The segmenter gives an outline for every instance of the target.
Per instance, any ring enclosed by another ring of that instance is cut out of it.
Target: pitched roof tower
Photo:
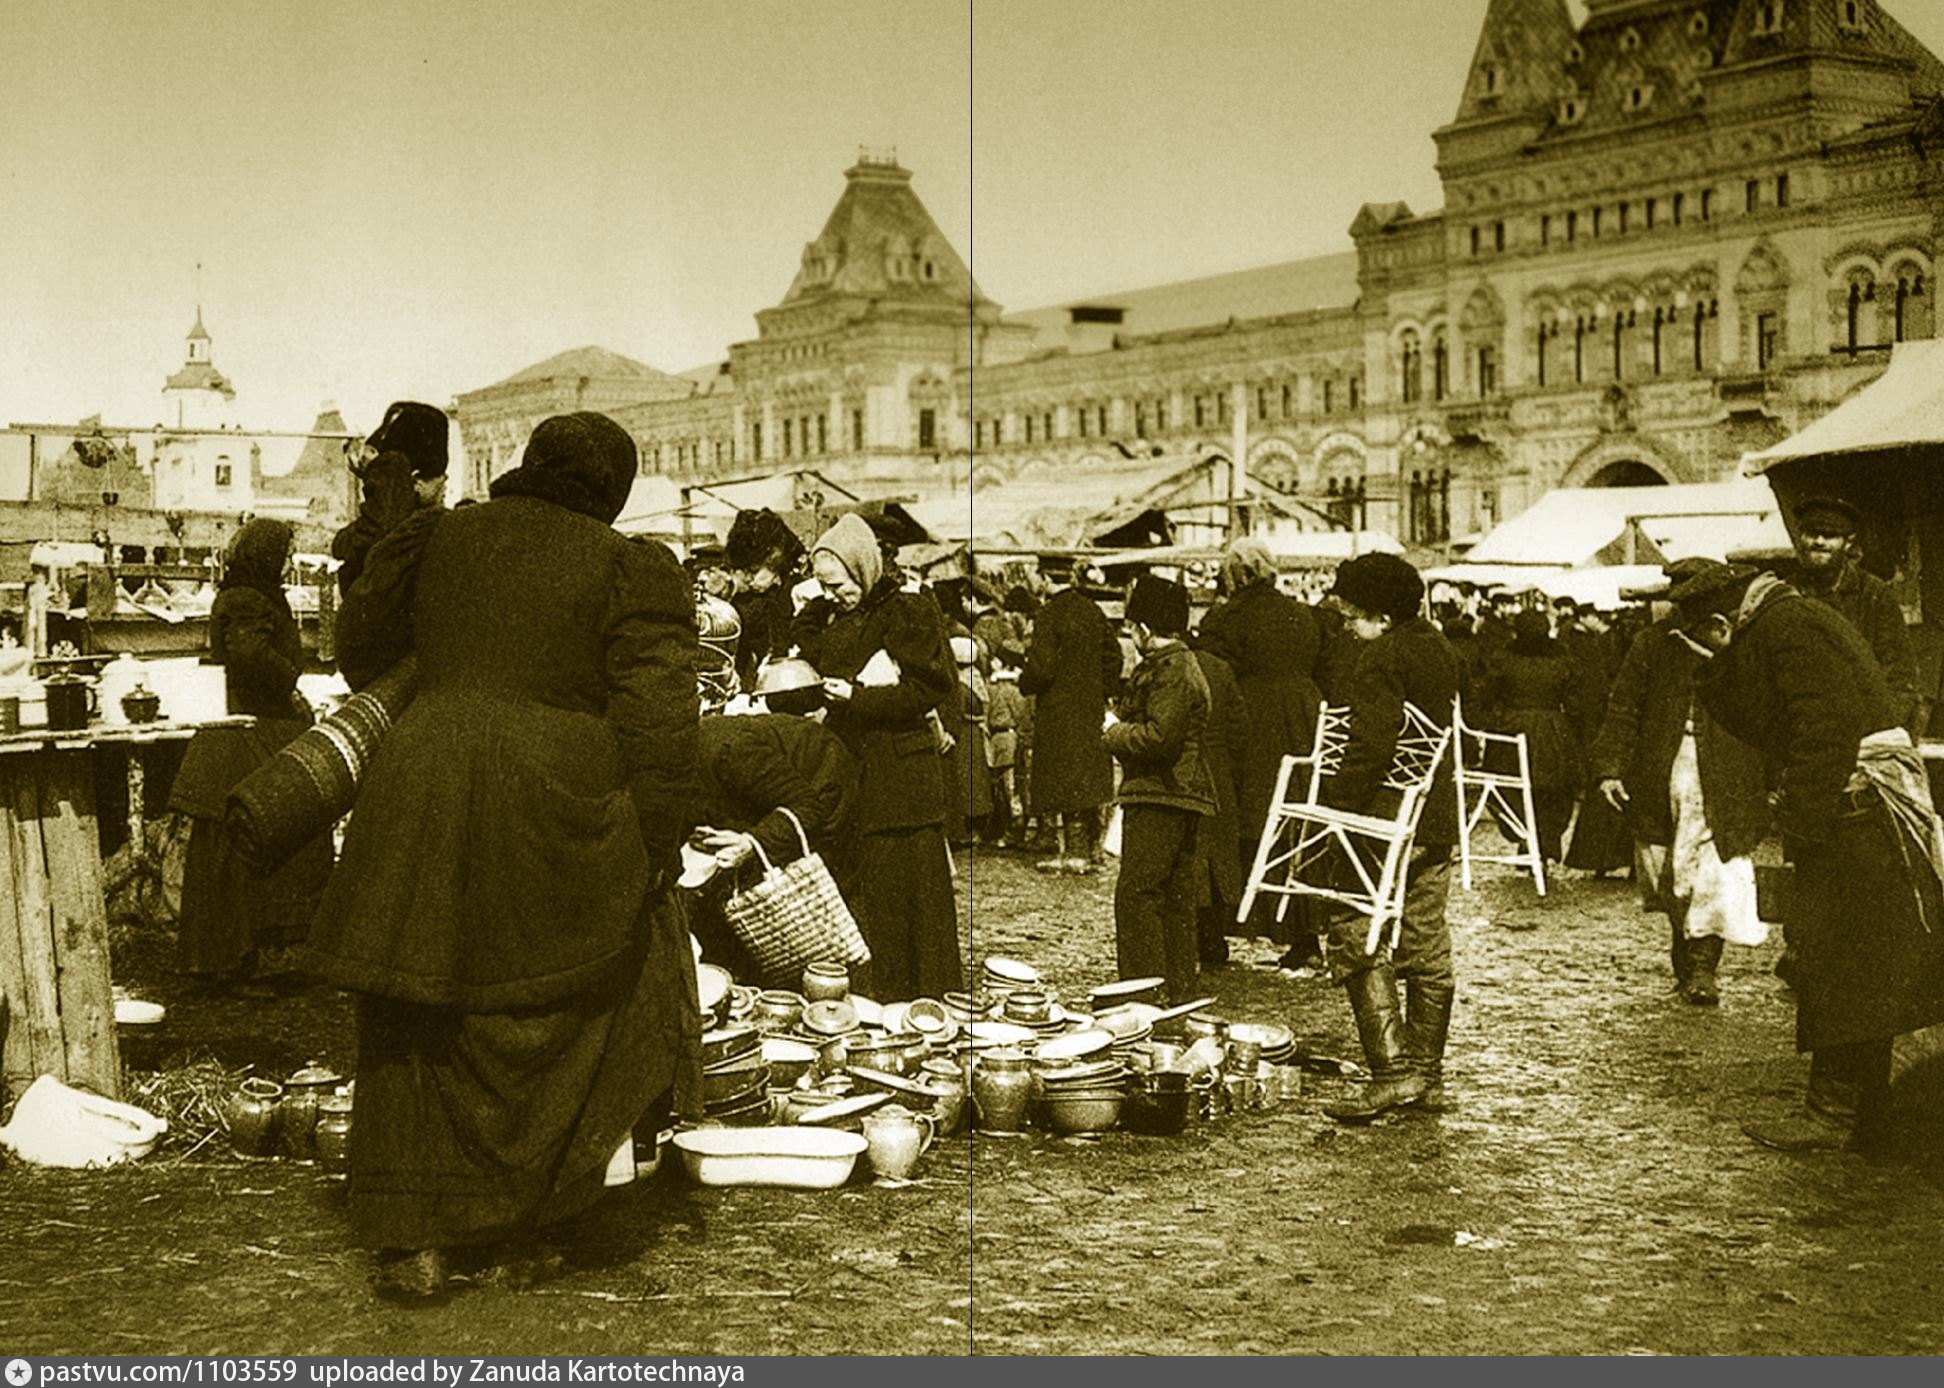
[[[1576,41],[1575,28],[1564,0],[1490,0],[1454,123],[1438,132],[1441,163],[1462,162],[1511,153],[1537,136],[1554,117],[1563,74]]]

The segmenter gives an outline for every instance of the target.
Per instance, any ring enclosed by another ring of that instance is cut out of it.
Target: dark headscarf
[[[491,482],[491,497],[524,496],[543,500],[610,525],[624,508],[637,473],[638,453],[632,437],[612,419],[597,412],[585,411],[549,418],[536,427],[527,444],[520,466]]]
[[[224,572],[219,588],[247,587],[259,592],[284,612],[289,610],[283,584],[283,573],[293,546],[293,528],[283,521],[257,517],[246,523],[233,539],[226,554]]]

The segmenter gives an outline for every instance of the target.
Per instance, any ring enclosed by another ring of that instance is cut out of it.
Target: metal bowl
[[[1119,1121],[1127,1095],[1117,1089],[1084,1089],[1049,1092],[1043,1101],[1046,1120],[1053,1130],[1062,1135],[1103,1133],[1112,1130]]]
[[[1120,1114],[1120,1125],[1132,1133],[1155,1136],[1174,1136],[1183,1132],[1194,1097],[1185,1084],[1179,1090],[1157,1091],[1138,1086],[1128,1093]]]

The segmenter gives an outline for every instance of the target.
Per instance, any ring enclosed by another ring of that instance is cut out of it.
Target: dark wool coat
[[[758,668],[764,661],[787,654],[791,644],[792,607],[787,585],[779,583],[764,591],[746,590],[735,594],[732,601],[741,623],[735,660],[736,670],[742,689],[752,687]]]
[[[689,819],[695,824],[751,833],[774,864],[794,860],[803,853],[798,833],[783,809],[794,812],[811,844],[841,881],[850,857],[850,839],[855,819],[858,765],[839,737],[812,719],[776,714],[704,717],[700,723],[695,794]]]
[[[825,677],[851,680],[882,649],[900,666],[900,680],[890,687],[855,688],[852,699],[833,706],[826,722],[860,761],[855,894],[846,896],[873,954],[867,977],[870,995],[884,1002],[931,996],[965,987],[948,850],[942,831],[944,762],[927,715],[953,696],[957,683],[938,604],[927,595],[899,591],[896,578],[886,577],[849,613],[826,600],[810,604],[797,619],[797,642]]]
[[[1326,605],[1313,605],[1309,610],[1317,626],[1319,646],[1315,678],[1322,700],[1333,705],[1341,705],[1344,701],[1356,663],[1361,653],[1361,643],[1348,628],[1341,611]]]
[[[418,658],[418,693],[373,757],[312,942],[313,966],[342,987],[399,1000],[487,1012],[549,1005],[587,988],[640,944],[644,904],[671,873],[691,816],[698,725],[693,604],[685,574],[664,546],[627,541],[598,520],[534,497],[515,495],[444,514],[425,531],[414,583],[390,581],[380,602],[347,603],[339,642],[349,658],[383,666],[379,651],[410,630]],[[363,583],[397,572],[388,551],[419,531],[403,526],[373,548]]]
[[[1123,655],[1119,643],[1098,604],[1077,589],[1069,588],[1050,599],[1035,616],[1031,643],[1018,685],[1022,693],[1035,697],[1032,764],[1029,788],[1032,813],[1039,816],[1094,810],[1113,797],[1113,769],[1100,735],[1109,697],[1119,689]]]
[[[1589,752],[1592,780],[1621,779],[1627,793],[1626,824],[1633,837],[1646,843],[1669,844],[1673,838],[1670,775],[1692,710],[1705,815],[1722,858],[1748,855],[1767,834],[1769,820],[1761,753],[1728,733],[1694,699],[1695,679],[1703,659],[1673,634],[1673,622],[1661,622],[1635,636],[1614,682],[1600,731]]]
[[[1474,714],[1481,726],[1493,732],[1526,735],[1530,775],[1534,789],[1574,789],[1584,781],[1584,757],[1579,731],[1584,721],[1581,677],[1573,662],[1556,643],[1546,642],[1544,654],[1525,653],[1510,645],[1486,663],[1477,686]],[[1493,770],[1510,771],[1513,767],[1494,765]]]
[[[1208,861],[1212,885],[1219,902],[1238,903],[1245,882],[1238,852],[1241,836],[1238,806],[1237,770],[1247,749],[1247,716],[1239,686],[1228,664],[1209,651],[1194,652],[1210,694],[1208,720],[1201,745],[1214,787],[1215,812],[1201,824],[1198,841]]]
[[[1398,625],[1364,644],[1346,693],[1352,721],[1340,771],[1323,782],[1323,798],[1330,804],[1360,812],[1377,813],[1403,725],[1405,703],[1413,704],[1438,726],[1449,726],[1458,677],[1457,660],[1439,630],[1422,616]],[[1457,814],[1448,749],[1421,815],[1415,842],[1423,850],[1449,849],[1457,843]]]
[[[1240,821],[1244,838],[1254,839],[1266,819],[1283,756],[1311,751],[1322,694],[1316,679],[1321,638],[1312,608],[1277,590],[1270,579],[1245,586],[1210,611],[1201,624],[1197,644],[1230,664],[1247,709],[1249,740],[1238,774]]]
[[[1136,666],[1119,701],[1119,721],[1104,732],[1105,746],[1123,767],[1118,799],[1125,805],[1151,805],[1211,816],[1216,810],[1215,785],[1201,747],[1211,704],[1209,687],[1193,652],[1177,641],[1153,650]]]
[[[1850,558],[1833,587],[1825,592],[1803,587],[1804,595],[1818,600],[1844,616],[1862,636],[1882,670],[1897,713],[1896,726],[1911,727],[1918,700],[1918,676],[1916,656],[1900,604],[1890,585]]]
[[[893,579],[885,578],[848,613],[826,600],[811,603],[798,618],[795,635],[804,656],[826,677],[852,681],[880,649],[897,662],[901,676],[895,685],[874,688],[856,687],[850,700],[832,705],[824,725],[841,739],[861,764],[857,831],[860,835],[940,824],[943,812],[943,765],[928,715],[953,695],[957,682],[937,604],[925,595],[901,592]]]
[[[1780,790],[1775,812],[1796,870],[1787,938],[1797,961],[1797,1043],[1800,1050],[1888,1037],[1944,1021],[1944,928],[1926,929],[1918,908],[1920,891],[1932,923],[1944,908],[1926,871],[1909,872],[1888,811],[1873,791],[1851,794],[1845,788],[1857,763],[1859,742],[1866,734],[1895,726],[1897,706],[1882,672],[1857,629],[1826,606],[1783,587],[1769,597],[1739,629],[1727,650],[1711,660],[1699,683],[1699,698],[1729,731],[1764,752]]]

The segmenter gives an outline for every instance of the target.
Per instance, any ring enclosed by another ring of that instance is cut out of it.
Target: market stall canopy
[[[1799,460],[1901,450],[1944,445],[1944,339],[1899,343],[1884,374],[1826,415],[1780,443],[1744,458],[1744,472],[1757,476],[1778,465]]]
[[[1517,516],[1495,528],[1455,568],[1530,566],[1566,569],[1629,563],[1656,563],[1689,557],[1725,558],[1729,551],[1789,544],[1778,504],[1768,487],[1744,478],[1724,483],[1554,490]]]
[[[663,475],[637,477],[614,529],[628,535],[650,535],[674,541],[685,537],[697,544],[721,544],[736,516],[744,510],[771,509],[807,543],[844,513],[858,512],[898,545],[930,543],[937,538],[908,512],[901,498],[864,498],[812,469],[797,469],[764,476],[684,484]]]

